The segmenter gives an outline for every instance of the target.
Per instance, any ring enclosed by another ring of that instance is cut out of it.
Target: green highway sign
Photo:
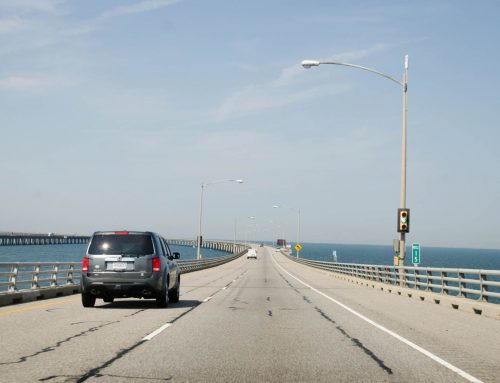
[[[415,266],[416,265],[420,264],[421,260],[421,256],[420,245],[421,244],[416,243],[412,244],[412,262]]]

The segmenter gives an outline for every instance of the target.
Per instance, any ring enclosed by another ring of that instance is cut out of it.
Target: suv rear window
[[[154,249],[151,235],[147,234],[128,234],[124,235],[120,234],[104,234],[100,235],[99,234],[93,236],[88,252],[89,254],[96,255],[102,254],[119,255],[145,255],[154,253]]]

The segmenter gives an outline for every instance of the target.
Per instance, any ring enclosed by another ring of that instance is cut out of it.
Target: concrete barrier
[[[14,291],[12,292],[5,292],[0,295],[0,306],[3,306],[15,304],[52,298],[80,293],[80,284],[72,284],[70,285],[45,287],[34,289]]]

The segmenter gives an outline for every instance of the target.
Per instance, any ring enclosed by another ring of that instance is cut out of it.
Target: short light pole
[[[247,246],[248,238],[248,222],[245,228],[245,232],[244,241],[245,247]],[[254,216],[248,216],[247,219],[252,220],[256,219],[255,218]]]
[[[407,94],[408,72],[408,55],[405,55],[404,64],[404,72],[402,82],[396,79],[379,71],[366,67],[358,65],[335,61],[326,61],[306,60],[302,61],[302,66],[307,69],[324,64],[341,65],[364,70],[384,77],[401,86],[403,94],[402,130],[402,149],[401,172],[400,199],[400,209],[406,209],[406,176],[407,154]],[[399,259],[395,258],[395,266],[404,266],[405,250],[405,232],[400,230],[399,253]]]
[[[273,233],[271,230],[272,235],[274,235],[277,237],[273,239],[272,238],[272,243],[274,246],[275,242],[277,246],[277,239],[284,238],[284,230],[281,224],[272,220],[271,219],[270,224],[275,226],[275,230]]]
[[[204,189],[205,187],[210,185],[219,183],[232,182],[243,183],[243,180],[239,179],[226,179],[222,180],[219,180],[203,183],[201,185],[200,203],[199,224],[199,232],[197,240],[197,260],[200,260],[201,258],[200,250],[202,242],[202,221],[203,205],[203,201]]]
[[[297,234],[296,245],[300,245],[300,208],[291,207],[283,205],[273,205],[273,208],[283,208],[292,210],[296,212],[297,212]],[[296,248],[296,257],[299,258],[299,256],[300,250]]]

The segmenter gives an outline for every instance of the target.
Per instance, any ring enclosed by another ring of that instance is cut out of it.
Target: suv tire
[[[96,297],[91,295],[92,294],[83,293],[83,291],[81,295],[82,301],[82,305],[85,307],[94,307],[96,299]]]
[[[157,307],[161,308],[165,308],[168,306],[169,300],[169,296],[167,287],[164,287],[161,292],[159,292],[156,298],[156,303]],[[168,283],[167,281],[167,285],[168,287]]]
[[[172,303],[176,303],[179,302],[180,296],[180,275],[177,280],[176,286],[168,292],[169,299]]]

